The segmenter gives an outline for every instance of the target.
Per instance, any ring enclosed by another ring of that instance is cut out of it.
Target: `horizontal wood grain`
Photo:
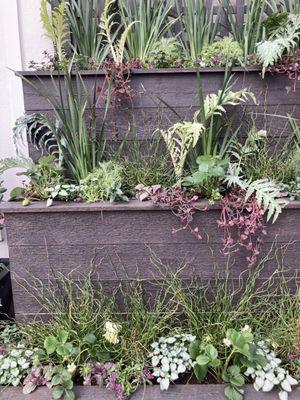
[[[146,389],[142,388],[132,395],[131,400],[180,400],[184,399],[189,400],[226,400],[224,393],[225,385],[202,384],[204,385],[172,385],[169,390],[165,392],[160,391],[158,386],[147,387]],[[29,395],[23,395],[20,388],[8,388],[0,392],[0,400],[50,400],[51,398],[50,390],[46,388],[41,388]],[[114,394],[108,390],[96,387],[76,387],[76,399],[81,400],[115,400]],[[276,390],[268,393],[260,392],[256,392],[251,385],[245,385],[245,400],[274,400],[279,398]],[[298,400],[300,395],[300,388],[298,387],[293,390],[291,394],[289,394],[289,400]]]

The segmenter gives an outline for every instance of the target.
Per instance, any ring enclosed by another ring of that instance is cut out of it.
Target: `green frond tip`
[[[64,47],[69,41],[69,29],[66,17],[66,9],[67,5],[65,1],[62,1],[59,6],[51,10],[48,0],[41,0],[40,17],[43,24],[46,36],[51,39],[54,47],[55,52],[60,62],[64,57]]]

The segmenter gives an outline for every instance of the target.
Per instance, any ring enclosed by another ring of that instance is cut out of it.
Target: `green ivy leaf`
[[[61,384],[62,383],[62,379],[60,375],[57,374],[53,376],[51,382],[53,386],[56,386]]]
[[[217,359],[218,355],[218,351],[217,350],[212,344],[208,344],[206,347],[206,353],[211,360],[213,360]]]
[[[24,188],[20,187],[15,187],[15,188],[11,190],[10,195],[10,201],[19,200],[24,198]]]

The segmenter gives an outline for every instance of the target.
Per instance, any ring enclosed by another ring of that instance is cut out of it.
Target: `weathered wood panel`
[[[3,206],[1,210],[5,214],[10,252],[15,309],[17,316],[39,312],[40,308],[22,285],[30,292],[26,282],[30,282],[32,275],[46,281],[48,275],[56,271],[66,274],[77,268],[74,277],[89,271],[93,259],[93,266],[106,287],[116,287],[121,280],[133,280],[138,272],[141,279],[147,282],[158,278],[158,272],[149,259],[151,250],[175,271],[184,264],[189,263],[182,273],[184,280],[195,275],[207,280],[213,277],[215,271],[224,272],[226,261],[221,251],[223,231],[217,227],[216,221],[220,212],[217,204],[209,210],[197,212],[194,219],[196,227],[198,225],[203,238],[200,242],[188,232],[182,231],[172,235],[172,228],[181,226],[170,210],[157,207],[148,202],[132,201],[128,203],[71,204],[59,203],[47,209],[44,203],[36,203],[26,208],[17,203],[10,203]],[[285,209],[275,225],[268,225],[268,234],[265,239],[264,254],[268,252],[275,238],[279,247],[290,243],[283,256],[288,276],[293,276],[300,268],[299,262],[300,250],[299,225],[300,221],[299,202],[293,202]],[[236,279],[246,266],[245,255],[242,251],[233,255],[231,262],[232,277]],[[262,279],[271,275],[277,265],[275,261],[269,261],[261,275]],[[204,202],[199,207],[204,208]]]
[[[141,388],[130,398],[133,400],[180,400],[184,399],[191,400],[226,400],[224,393],[225,385],[220,385],[205,384],[201,385],[173,385],[167,392],[161,392],[158,386],[147,387],[146,389]],[[41,388],[29,395],[23,395],[20,388],[8,388],[0,393],[0,400],[50,400],[51,398],[50,390],[45,388]],[[115,396],[112,392],[96,387],[76,387],[76,398],[79,400],[115,400]],[[274,400],[279,398],[276,390],[268,393],[260,392],[256,392],[251,385],[245,385],[245,400]],[[289,396],[289,400],[295,400],[299,399],[300,393],[300,389],[298,386]]]
[[[186,119],[191,119],[199,104],[197,75],[194,69],[156,69],[151,70],[134,70],[128,80],[135,96],[130,100],[121,100],[117,102],[117,108],[109,113],[107,120],[107,137],[111,138],[112,126],[118,135],[123,135],[128,129],[130,123],[132,133],[139,135],[139,139],[151,139],[156,128],[167,128],[178,119],[167,106],[159,101],[159,97],[178,111],[181,116]],[[259,69],[252,69],[247,72],[241,68],[235,68],[232,81],[234,90],[239,90],[246,87],[255,94],[259,105],[255,105],[250,101],[238,110],[236,126],[245,115],[249,116],[249,112],[258,113],[257,120],[258,129],[264,127],[264,119],[261,114],[265,113],[269,114],[266,118],[269,122],[275,119],[270,115],[278,113],[282,115],[291,114],[298,118],[300,117],[300,99],[299,90],[294,93],[287,93],[288,79],[284,76],[274,76],[268,75],[262,80]],[[22,72],[23,76],[35,84],[40,92],[57,98],[52,80],[56,83],[60,80],[64,89],[63,78],[54,73],[52,77],[46,72]],[[46,99],[41,96],[29,85],[24,80],[23,87],[26,113],[40,112],[51,114],[51,107]],[[224,69],[220,68],[211,69],[207,68],[201,71],[203,94],[215,93],[221,88],[224,77]],[[82,75],[88,92],[92,94],[94,85],[101,87],[104,83],[104,76],[101,71],[97,72],[83,71]],[[276,136],[282,135],[282,129],[286,133],[285,120],[277,118],[270,130],[270,134]],[[103,115],[104,105],[103,98],[97,102],[97,117],[100,122]],[[245,134],[247,127],[245,124],[240,133],[241,135]]]

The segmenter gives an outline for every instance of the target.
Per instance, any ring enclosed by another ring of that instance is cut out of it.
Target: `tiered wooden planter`
[[[196,274],[207,280],[213,276],[215,265],[220,272],[224,271],[225,260],[221,250],[222,231],[215,223],[221,213],[218,204],[205,211],[198,211],[194,218],[195,226],[199,226],[203,238],[200,242],[186,230],[172,235],[172,229],[180,227],[179,223],[170,210],[160,208],[149,202],[130,201],[116,204],[104,203],[93,204],[75,203],[69,204],[57,203],[48,209],[43,201],[24,208],[20,203],[10,203],[0,206],[0,212],[4,212],[7,229],[11,269],[13,277],[13,293],[16,318],[31,318],[37,314],[43,316],[43,311],[30,294],[31,275],[37,276],[44,283],[56,270],[66,274],[77,267],[80,274],[89,272],[91,259],[103,285],[110,290],[123,280],[136,278],[137,271],[145,284],[145,293],[150,296],[147,286],[155,279],[160,279],[159,272],[151,262],[149,256],[152,251],[174,270],[186,262],[190,263],[182,272],[183,278],[189,279]],[[158,97],[162,98],[187,119],[191,118],[198,105],[198,84],[195,70],[173,70],[140,70],[132,72],[130,84],[135,94],[132,101],[122,101],[112,115],[119,134],[127,132],[128,124],[135,126],[140,140],[150,140],[155,128],[168,126],[177,119],[163,103],[158,101]],[[234,91],[246,87],[255,94],[260,105],[247,104],[238,117],[243,120],[251,111],[284,114],[289,113],[300,119],[300,94],[287,94],[288,80],[282,76],[261,78],[256,68],[248,72],[236,67]],[[300,202],[293,202],[286,207],[275,225],[268,225],[268,234],[265,239],[264,252],[268,251],[275,239],[278,246],[289,244],[284,255],[284,263],[291,277],[300,269],[299,227],[300,223]],[[224,395],[224,385],[180,385],[162,393],[157,386],[148,388],[144,393],[142,388],[133,396],[134,400],[142,399],[149,400],[177,399],[202,400],[226,399]],[[41,112],[51,113],[51,108],[45,99],[39,96],[27,83],[23,82],[26,113]],[[203,69],[201,73],[204,94],[217,92],[222,85],[224,69]],[[0,392],[0,400],[51,399],[48,389],[41,389],[25,398],[19,389],[11,388],[4,392]],[[113,400],[114,394],[94,387],[77,388],[78,400]],[[23,76],[36,84],[48,95],[53,89],[49,73],[21,72]],[[83,72],[85,84],[90,90],[95,82],[99,86],[103,86],[104,78],[103,72]],[[269,400],[278,398],[276,393],[256,393],[252,387],[247,386],[245,400]],[[270,135],[281,137],[285,127],[285,120],[269,117]],[[234,254],[232,279],[236,279],[246,265],[243,252]],[[276,265],[270,260],[266,265],[260,279],[270,276]],[[290,395],[289,400],[298,400],[300,393],[298,388]],[[99,100],[97,111],[100,117],[103,110],[103,104]],[[257,115],[257,123],[262,125],[263,115]],[[31,148],[30,154],[36,159],[37,153]],[[295,280],[291,280],[291,285],[296,285]],[[53,73],[53,80],[59,77]],[[202,203],[203,208],[208,204]]]
[[[67,273],[76,268],[83,274],[91,269],[91,259],[104,286],[109,289],[116,287],[121,280],[136,278],[137,270],[146,285],[161,276],[148,257],[152,251],[173,269],[177,269],[185,262],[189,263],[182,273],[183,278],[188,279],[197,274],[204,279],[212,278],[214,271],[214,266],[218,265],[220,272],[225,266],[225,260],[221,250],[222,229],[218,228],[216,221],[220,213],[219,206],[210,207],[208,211],[198,211],[194,218],[195,224],[204,238],[199,242],[191,233],[184,231],[172,234],[172,228],[179,228],[180,224],[170,210],[155,206],[150,202],[133,201],[118,204],[104,203],[92,204],[76,203],[70,204],[58,203],[47,209],[44,202],[39,202],[24,208],[20,203],[10,203],[3,205],[0,211],[4,213],[7,229],[13,285],[14,302],[16,318],[24,316],[30,317],[42,312],[36,302],[24,288],[34,275],[43,281],[47,280],[48,275],[56,271]],[[293,202],[286,207],[276,223],[268,227],[268,234],[265,239],[265,250],[267,252],[276,238],[278,246],[291,243],[284,254],[284,263],[290,274],[294,275],[296,269],[300,269],[299,261],[300,255],[299,250],[300,202]],[[237,278],[246,266],[245,254],[241,252],[234,255],[233,278]],[[267,264],[261,276],[263,278],[270,275],[276,265],[274,261]],[[206,204],[199,204],[204,208]]]
[[[110,140],[113,131],[116,127],[116,133],[121,137],[127,131],[130,123],[132,134],[137,133],[140,140],[149,140],[153,137],[153,133],[156,128],[166,128],[179,119],[164,103],[159,101],[159,97],[175,109],[184,119],[191,120],[195,111],[199,108],[197,74],[195,69],[142,69],[132,71],[130,78],[130,86],[135,94],[131,100],[122,100],[117,102],[117,109],[111,111],[107,121],[107,136]],[[241,68],[234,68],[233,90],[239,90],[246,88],[255,94],[258,104],[254,105],[252,100],[243,107],[238,110],[236,124],[237,126],[242,118],[244,123],[250,116],[252,112],[259,113],[255,117],[258,128],[264,127],[263,121],[268,120],[269,134],[275,137],[281,137],[286,135],[286,120],[272,116],[276,114],[285,115],[289,113],[300,119],[300,99],[299,90],[295,93],[287,93],[287,87],[290,83],[284,75],[272,76],[268,74],[262,80],[260,68],[251,68],[247,71]],[[32,87],[23,81],[25,109],[28,114],[39,112],[51,114],[51,108],[46,99],[38,95]],[[202,68],[200,72],[204,94],[215,93],[220,89],[224,78],[224,68]],[[47,72],[20,72],[23,77],[33,83],[44,93],[48,95],[54,95],[55,91],[53,87],[52,78],[57,84],[59,77],[56,72],[52,76]],[[82,75],[86,86],[92,95],[95,83],[101,88],[104,83],[104,72],[82,71]],[[104,102],[100,99],[97,104],[97,114],[100,120],[103,113]],[[37,153],[31,148],[31,155],[36,159]],[[246,134],[244,127],[240,134]],[[264,117],[263,113],[269,114]]]
[[[141,388],[130,398],[133,400],[181,400],[184,398],[190,400],[225,400],[227,399],[224,394],[225,385],[180,385],[171,387],[167,392],[161,392],[159,386],[147,387],[146,390]],[[21,389],[17,388],[10,388],[1,393],[0,394],[0,400],[51,400],[51,395],[49,390],[44,388],[37,390],[31,394],[26,396],[22,394]],[[76,400],[115,400],[114,394],[104,389],[100,389],[96,387],[78,387],[76,390]],[[264,393],[255,391],[252,386],[246,384],[245,391],[245,400],[274,400],[278,399],[278,395],[276,392]],[[296,388],[289,396],[289,400],[298,400],[300,395],[300,388]]]

